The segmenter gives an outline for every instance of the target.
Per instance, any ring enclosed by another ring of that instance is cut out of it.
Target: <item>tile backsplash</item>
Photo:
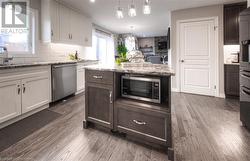
[[[64,61],[69,60],[69,54],[78,51],[79,55],[80,58],[83,59],[95,60],[96,58],[94,53],[93,52],[91,47],[87,47],[76,45],[61,44],[47,43],[38,43],[40,44],[36,47],[36,51],[34,55],[32,56],[26,57],[28,56],[22,57],[20,56],[16,57],[14,56],[12,63],[25,63],[39,61],[55,61],[53,60],[60,61]],[[1,63],[1,59],[0,61]]]
[[[240,52],[240,45],[224,45],[224,63],[232,63],[233,60],[235,55],[234,53],[236,53]]]

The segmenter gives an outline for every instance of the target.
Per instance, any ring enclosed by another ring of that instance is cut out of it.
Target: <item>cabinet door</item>
[[[86,112],[85,111],[87,121],[93,122],[100,125],[104,126],[108,128],[113,129],[113,91],[112,86],[102,85],[104,84],[87,83],[86,90],[85,100]]]
[[[81,23],[80,24],[81,19],[80,18],[80,14],[72,10],[70,12],[70,27],[71,39],[72,43],[82,45],[83,43],[83,41],[81,41],[81,35],[83,35],[82,29],[80,25]]]
[[[240,92],[239,89],[240,85],[239,80],[239,66],[237,65],[225,65],[225,90],[226,96],[234,96],[239,97]]]
[[[59,3],[54,0],[51,0],[50,3],[51,3],[50,5],[51,21],[51,36],[52,42],[58,42],[60,38],[59,35],[59,22],[60,24],[59,19]]]
[[[77,70],[77,92],[79,92],[85,89],[85,69],[83,67],[79,66]]]
[[[31,78],[23,79],[22,82],[22,113],[25,113],[37,108],[38,108],[49,103],[50,101],[49,97],[50,95],[50,80],[48,75],[42,75],[40,76],[33,77]]]
[[[70,9],[61,4],[60,3],[59,8],[60,18],[60,40],[62,43],[66,43],[70,42],[71,35],[70,34]]]
[[[0,102],[1,103],[0,108],[0,123],[11,119],[16,117],[17,116],[21,115],[21,81],[17,80],[17,81],[0,82]]]
[[[81,23],[83,35],[81,36],[83,36],[82,39],[84,46],[92,46],[92,24],[90,20],[91,19],[85,18],[87,17],[82,16],[81,21],[82,25]]]
[[[224,10],[224,44],[226,45],[230,45],[239,44],[239,13],[245,9],[246,9],[246,3],[239,3],[235,4],[225,5]]]

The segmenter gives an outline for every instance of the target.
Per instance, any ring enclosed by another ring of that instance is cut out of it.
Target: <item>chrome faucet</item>
[[[2,64],[4,65],[8,65],[9,64],[12,59],[13,61],[13,57],[9,57],[8,54],[8,52],[7,47],[3,46],[0,46],[0,47],[2,50],[1,54],[5,55],[4,56],[2,59]]]

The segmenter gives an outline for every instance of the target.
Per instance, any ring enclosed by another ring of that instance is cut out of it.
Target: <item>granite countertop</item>
[[[28,67],[37,66],[54,65],[71,64],[84,63],[82,64],[90,65],[94,63],[98,63],[98,61],[94,60],[82,60],[78,61],[40,61],[36,62],[22,63],[15,63],[11,64],[13,63],[6,65],[0,65],[0,70],[3,69],[10,69],[15,68]]]
[[[127,67],[119,66],[114,64],[110,65],[106,65],[100,64],[86,66],[85,69],[95,70],[106,71],[110,71],[124,73],[144,74],[149,75],[166,76],[174,76],[175,74],[175,72],[167,65],[161,64],[141,63],[140,65],[136,64],[138,65],[125,66]]]

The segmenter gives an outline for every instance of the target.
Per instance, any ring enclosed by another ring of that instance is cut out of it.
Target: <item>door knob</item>
[[[183,63],[186,61],[182,60],[180,61]]]

